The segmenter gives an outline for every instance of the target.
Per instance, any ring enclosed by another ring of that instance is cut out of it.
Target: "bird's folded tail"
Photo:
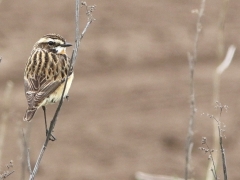
[[[26,111],[25,116],[23,118],[24,121],[31,121],[31,120],[35,114],[35,113],[37,109],[38,108],[28,108]]]

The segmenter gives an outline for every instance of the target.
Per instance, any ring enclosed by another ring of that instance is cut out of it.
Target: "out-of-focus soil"
[[[158,1],[154,0],[114,1],[104,0],[100,1],[88,0],[87,4],[97,4],[97,10],[93,13],[96,19],[87,31],[81,44],[75,68],[75,78],[71,88],[69,101],[64,102],[54,133],[57,138],[56,142],[50,142],[42,160],[36,179],[80,179],[84,180],[107,179],[132,180],[136,171],[179,177],[184,177],[185,157],[185,146],[190,112],[189,97],[189,72],[187,56],[187,52],[192,52],[197,16],[192,10],[200,7],[200,0],[176,0]],[[14,85],[11,101],[10,116],[7,123],[3,149],[0,149],[2,154],[1,171],[6,170],[5,164],[13,159],[15,172],[7,179],[21,179],[21,162],[23,158],[21,152],[22,128],[26,128],[27,122],[21,122],[27,106],[23,89],[23,72],[25,64],[34,43],[42,36],[48,33],[58,33],[65,37],[68,42],[74,43],[75,23],[75,1],[62,0],[40,1],[23,1],[3,0],[0,4],[0,56],[3,60],[0,64],[0,113],[4,114],[4,91],[7,81],[12,81]],[[202,32],[199,38],[198,58],[195,71],[195,85],[197,113],[194,128],[194,144],[192,158],[192,176],[196,179],[204,179],[209,156],[197,149],[201,144],[201,137],[206,136],[211,147],[212,145],[212,120],[202,113],[210,113],[218,117],[219,111],[213,108],[213,74],[218,64],[217,51],[219,36],[218,26],[221,1],[207,1],[204,15],[202,19]],[[238,170],[240,163],[239,119],[240,115],[240,75],[239,70],[240,66],[238,48],[240,44],[240,8],[238,0],[230,0],[224,28],[225,44],[224,55],[229,45],[234,44],[237,48],[233,62],[221,77],[220,92],[220,102],[229,106],[228,112],[223,111],[221,120],[226,124],[224,144],[226,151],[229,179],[240,179],[240,174]],[[29,145],[32,165],[34,164],[45,138],[43,114],[40,109],[31,123],[31,133]],[[47,107],[47,116],[50,121],[56,108],[56,104]],[[81,28],[85,27],[86,19],[84,9],[81,9]],[[219,166],[219,175],[221,178],[221,166]]]

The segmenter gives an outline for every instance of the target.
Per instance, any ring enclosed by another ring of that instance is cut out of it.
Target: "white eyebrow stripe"
[[[52,41],[55,41],[53,39],[49,38],[42,38],[37,42],[40,43]]]
[[[52,41],[58,44],[64,44],[64,42],[60,40],[56,39],[48,38],[42,38],[37,42],[40,43],[45,43],[51,41]]]
[[[55,38],[55,42],[58,44],[64,44],[64,42],[60,40],[56,39]]]

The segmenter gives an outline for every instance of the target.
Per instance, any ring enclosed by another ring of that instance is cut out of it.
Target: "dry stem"
[[[193,144],[192,140],[193,136],[193,131],[195,115],[196,111],[195,102],[195,98],[194,79],[194,74],[195,64],[197,60],[197,53],[199,37],[202,27],[201,23],[201,19],[203,15],[205,7],[205,1],[207,0],[202,0],[200,9],[198,12],[198,17],[196,27],[196,33],[194,42],[193,47],[193,54],[188,53],[189,66],[190,72],[190,112],[191,110],[189,124],[188,128],[188,132],[186,148],[186,156],[185,175],[185,180],[189,179],[189,173],[190,165],[191,155]]]
[[[34,179],[37,172],[42,158],[46,149],[52,132],[55,126],[57,119],[59,113],[63,102],[63,97],[66,87],[67,81],[67,77],[65,81],[64,87],[60,101],[53,118],[50,124],[49,130],[46,138],[45,142],[42,147],[36,163],[32,172],[30,168],[30,175],[29,180],[33,180]],[[71,57],[70,64],[71,67],[68,69],[71,69],[76,60],[78,49],[81,41],[87,29],[94,19],[92,18],[92,14],[90,13],[88,14],[88,21],[81,35],[79,35],[79,7],[80,5],[79,0],[76,0],[76,16],[75,14],[76,19],[76,23],[75,40],[75,44],[73,52]],[[87,6],[86,2],[82,2],[81,4]],[[68,77],[70,72],[68,72]],[[30,162],[30,161],[28,158],[28,162]],[[91,18],[89,18],[90,17],[91,15]],[[29,158],[29,156],[27,157]]]
[[[202,140],[202,144],[205,144],[207,147],[207,149],[200,147],[200,150],[204,150],[206,154],[207,153],[211,153],[210,154],[211,162],[209,162],[209,168],[208,173],[213,173],[213,177],[212,175],[207,177],[208,178],[216,180],[218,180],[217,174],[216,171],[217,164],[216,163],[216,159],[214,159],[214,154],[217,153],[219,151],[214,151],[216,153],[212,154],[213,150],[218,150],[220,146],[220,152],[222,156],[222,164],[223,170],[224,180],[227,180],[227,172],[226,159],[225,150],[223,146],[223,137],[225,137],[223,134],[224,130],[223,128],[224,126],[220,120],[221,118],[222,113],[224,109],[227,110],[228,108],[229,107],[218,102],[216,102],[216,108],[219,109],[219,118],[214,117],[216,116],[210,115],[208,114],[207,116],[215,121],[212,121],[216,124],[218,131],[218,145],[216,149],[215,149],[210,150],[206,140],[206,138]],[[215,148],[215,144],[214,143],[214,148]],[[212,167],[213,164],[214,170]]]
[[[225,105],[224,107],[221,103],[217,102],[216,101],[217,107],[218,109],[219,107],[220,111],[219,119],[216,119],[214,116],[213,118],[217,123],[218,128],[218,132],[219,142],[222,158],[222,162],[223,170],[224,180],[227,180],[228,179],[227,176],[228,178],[227,174],[227,170],[226,159],[225,150],[223,146],[223,136],[222,132],[223,132],[222,126],[220,120],[223,109],[227,109],[228,107]]]
[[[222,0],[222,6],[220,10],[218,26],[218,42],[217,51],[218,61],[221,62],[223,58],[225,51],[225,47],[224,43],[225,39],[224,33],[226,16],[228,8],[229,0]],[[215,101],[220,101],[220,78],[222,73],[227,67],[225,65],[225,67],[221,73],[217,68],[214,76],[213,85],[214,83],[213,96],[213,103],[217,102]],[[219,148],[218,138],[218,128],[216,124],[217,123],[213,123],[213,131],[214,143],[214,147],[215,149]],[[212,180],[213,178],[210,172],[211,164],[209,163],[207,171],[206,180]],[[217,166],[218,163],[219,157],[219,152],[216,152],[213,158]],[[220,66],[218,66],[218,67],[220,71]],[[231,63],[231,59],[230,61],[229,65]]]
[[[3,108],[4,110],[1,116],[0,133],[0,166],[1,168],[2,156],[3,148],[5,133],[6,135],[7,122],[9,118],[10,111],[11,105],[11,100],[10,100],[13,87],[13,83],[10,81],[8,81],[6,87],[3,97]]]
[[[219,93],[220,91],[220,80],[221,76],[227,68],[228,68],[232,61],[235,53],[236,47],[232,45],[228,48],[228,50],[225,58],[221,63],[216,69],[214,74],[214,78],[213,80],[214,84],[213,97],[214,103],[220,99]],[[214,139],[213,146],[214,149],[218,149],[219,147],[219,133],[218,126],[217,124],[213,122],[213,135]],[[211,175],[210,171],[211,167],[211,163],[209,162],[208,168],[207,171],[206,180],[212,180],[213,178]],[[218,150],[215,154],[214,152],[213,158],[215,162],[216,166],[218,165],[219,157],[220,152]]]
[[[9,163],[9,164],[6,165],[7,170],[0,174],[0,180],[3,180],[9,176],[16,171],[10,169],[14,168],[13,167],[13,163],[12,159]]]

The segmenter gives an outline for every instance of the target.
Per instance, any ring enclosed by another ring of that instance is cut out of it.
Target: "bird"
[[[72,83],[74,77],[74,73],[73,68],[71,64],[70,59],[67,55],[66,48],[72,46],[71,44],[66,42],[66,41],[61,35],[52,33],[45,35],[38,40],[34,45],[26,64],[24,72],[24,84],[25,94],[27,101],[28,107],[25,114],[23,118],[24,121],[28,121],[30,122],[33,118],[37,110],[42,107],[44,114],[46,130],[47,132],[46,111],[45,105],[56,103],[60,101],[64,87],[65,81],[67,77],[67,83],[66,88],[64,94],[64,99],[68,98],[68,93]]]

